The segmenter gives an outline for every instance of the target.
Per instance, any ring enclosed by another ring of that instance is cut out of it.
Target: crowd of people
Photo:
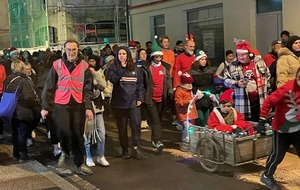
[[[22,162],[32,159],[27,154],[27,147],[32,145],[32,133],[39,122],[45,122],[50,134],[55,156],[59,156],[58,165],[63,168],[72,152],[74,163],[77,167],[77,174],[92,175],[92,171],[88,166],[95,166],[90,144],[97,144],[96,161],[103,166],[110,166],[105,157],[105,122],[104,112],[109,112],[109,117],[116,117],[122,159],[128,159],[132,156],[138,159],[145,158],[140,144],[141,128],[151,128],[151,143],[156,149],[157,154],[161,154],[164,148],[161,126],[164,109],[168,109],[172,116],[171,122],[182,132],[180,151],[189,151],[189,136],[188,131],[190,123],[227,133],[244,134],[265,133],[265,126],[270,110],[276,110],[272,125],[274,132],[274,145],[261,180],[264,184],[274,189],[280,188],[273,177],[277,166],[283,159],[288,148],[292,143],[300,156],[300,145],[298,140],[300,133],[299,93],[300,85],[300,36],[290,36],[289,31],[282,31],[282,40],[274,40],[271,45],[271,51],[265,56],[260,55],[259,51],[252,48],[250,43],[243,39],[235,39],[236,49],[224,52],[224,60],[216,70],[212,68],[206,51],[197,50],[193,35],[187,35],[185,41],[178,40],[174,49],[170,49],[170,38],[164,35],[147,42],[145,50],[138,41],[130,41],[127,47],[107,44],[100,53],[88,47],[80,50],[78,41],[70,39],[64,43],[64,54],[60,51],[53,52],[49,50],[38,52],[20,51],[13,46],[5,51],[0,66],[0,94],[17,90],[19,99],[11,122],[12,128],[13,158]],[[0,119],[0,139],[3,138],[3,121]],[[131,143],[127,133],[128,120],[131,131]],[[128,154],[129,145],[132,144],[133,155]],[[256,128],[250,122],[259,122]]]

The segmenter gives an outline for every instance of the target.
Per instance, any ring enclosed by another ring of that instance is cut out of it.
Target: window
[[[156,35],[159,36],[165,35],[165,20],[164,15],[158,15],[160,16],[156,16],[153,18],[154,28],[153,26],[154,30],[154,34]]]
[[[256,0],[257,6],[257,14],[271,12],[277,11],[281,11],[282,9],[282,0]]]
[[[188,23],[187,21],[188,27],[188,33],[193,34],[194,36],[194,40],[196,45],[196,49],[200,49],[206,52],[210,61],[213,66],[218,66],[224,59],[224,40],[223,17],[223,8],[222,4],[218,4],[220,5],[216,5],[188,11],[187,13]]]

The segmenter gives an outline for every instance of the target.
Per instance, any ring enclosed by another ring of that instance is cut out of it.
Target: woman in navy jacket
[[[115,116],[117,121],[117,125],[119,134],[119,139],[122,150],[122,159],[129,159],[128,146],[127,121],[129,118],[132,134],[133,144],[133,148],[135,157],[139,159],[142,158],[142,154],[139,148],[141,135],[140,126],[141,119],[140,114],[140,106],[143,100],[143,83],[141,71],[136,66],[133,62],[130,51],[125,47],[120,47],[117,51],[115,62],[109,67],[108,74],[108,79],[113,85],[111,105],[114,110]]]

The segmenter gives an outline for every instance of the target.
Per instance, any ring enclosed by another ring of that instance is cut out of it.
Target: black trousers
[[[251,116],[250,118],[244,118],[248,121],[258,122],[259,120],[260,110],[260,106],[259,97],[256,98],[258,99],[252,102],[250,102]]]
[[[140,107],[135,107],[128,109],[118,108],[114,108],[114,111],[117,122],[117,125],[119,137],[120,147],[121,145],[122,150],[127,150],[129,146],[127,128],[128,120],[128,118],[130,122],[131,134],[133,146],[140,146],[141,129],[140,126],[141,120],[140,111]]]
[[[276,170],[278,165],[281,163],[284,158],[286,153],[290,146],[291,144],[295,147],[299,157],[300,159],[300,131],[292,133],[281,133],[274,131],[273,138],[273,144],[272,151],[270,155],[267,160],[264,175],[268,177],[272,177],[274,174]]]
[[[155,142],[160,141],[162,140],[161,127],[161,121],[160,121],[162,113],[163,113],[163,103],[161,102],[157,102],[153,101],[153,103],[150,107],[150,105],[146,105],[147,117],[147,121],[148,123],[151,128],[151,140]]]
[[[84,163],[84,141],[83,136],[86,116],[85,115],[85,108],[84,104],[78,104],[70,106],[68,105],[63,105],[55,104],[54,110],[52,114],[53,118],[54,124],[57,128],[58,135],[62,150],[67,154],[70,155],[70,151],[72,151],[74,164],[78,167]]]
[[[12,135],[13,153],[13,157],[20,157],[20,152],[27,154],[27,152],[26,139],[30,123],[30,121],[21,120],[14,118],[13,117],[11,121],[12,127]]]
[[[48,130],[49,128],[51,137],[51,142],[54,146],[54,144],[58,144],[59,141],[57,133],[58,133],[57,130],[57,126],[55,124],[52,113],[54,112],[51,111],[50,110],[46,119],[46,125]]]
[[[142,103],[140,108],[141,112],[141,120],[147,120],[147,110],[146,109],[147,105],[148,104]]]

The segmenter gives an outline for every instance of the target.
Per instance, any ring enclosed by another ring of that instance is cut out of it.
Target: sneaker
[[[28,138],[27,137],[26,143],[27,147],[29,147],[33,145],[33,143],[32,139]]]
[[[161,141],[157,141],[156,145],[157,149],[157,151],[160,155],[161,154],[164,148],[164,146],[162,142]]]
[[[128,150],[123,150],[122,153],[122,157],[121,155],[122,159],[129,159],[130,158],[130,154],[129,156]]]
[[[57,147],[56,149],[55,147],[53,153],[55,157],[60,155],[62,152],[61,148]]]
[[[58,160],[58,167],[64,167],[67,163],[67,155],[63,152],[62,151],[61,155]]]
[[[164,146],[162,142],[161,141],[157,141],[156,143],[153,141],[152,140],[152,144],[156,149],[157,147],[157,151],[160,155],[162,153]]]
[[[90,167],[96,166],[95,165],[95,164],[93,160],[94,159],[87,158],[86,161],[86,165]]]
[[[3,134],[0,135],[0,140],[1,140],[5,139],[5,135]]]
[[[141,127],[142,129],[149,128],[149,126],[147,122],[147,120],[142,120],[141,123]]]
[[[180,150],[183,152],[188,152],[189,150],[189,143],[182,142],[180,145]]]
[[[280,187],[276,182],[273,177],[268,177],[263,174],[262,175],[260,179],[260,181],[268,187],[273,190],[278,190],[282,189]]]
[[[22,163],[29,161],[32,161],[34,159],[32,158],[25,153],[20,153],[20,155],[19,162]]]
[[[142,152],[139,147],[135,146],[133,149],[134,151],[134,155],[136,159],[143,159],[144,157],[143,153]]]
[[[178,125],[179,123],[178,124],[177,120],[174,120],[172,123],[172,125]]]
[[[92,175],[93,173],[91,169],[86,166],[87,165],[82,164],[79,168],[78,166],[76,172],[77,174],[86,175]]]
[[[97,157],[97,161],[100,165],[105,167],[109,166],[109,162],[106,160],[104,156],[103,157],[99,158],[101,157]]]

